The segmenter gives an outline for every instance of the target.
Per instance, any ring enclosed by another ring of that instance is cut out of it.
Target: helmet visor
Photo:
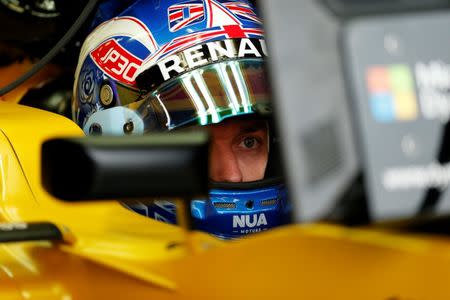
[[[142,100],[127,105],[128,108],[136,112],[142,119],[145,132],[157,130],[170,130],[191,125],[207,125],[221,122],[225,118],[253,113],[265,114],[270,112],[270,92],[263,60],[259,59],[242,59],[231,61],[225,61],[208,65],[191,71],[167,82],[154,91],[144,96]]]

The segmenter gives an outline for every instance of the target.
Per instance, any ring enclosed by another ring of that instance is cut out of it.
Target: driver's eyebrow
[[[239,131],[241,133],[239,134],[244,134],[253,133],[258,131],[265,130],[267,129],[267,125],[266,122],[262,121],[260,122],[258,122],[247,124],[242,125]]]

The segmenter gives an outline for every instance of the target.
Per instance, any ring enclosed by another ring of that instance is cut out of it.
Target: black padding
[[[208,136],[202,133],[169,133],[140,136],[110,137],[90,137],[63,139],[55,139],[44,142],[42,149],[42,179],[44,187],[48,192],[63,200],[71,201],[95,199],[127,199],[147,197],[187,197],[199,194],[207,194],[208,188]]]
[[[42,240],[48,240],[59,241],[63,239],[62,233],[60,231],[57,226],[51,223],[41,222],[43,223],[0,223],[0,243],[11,242],[31,241]]]

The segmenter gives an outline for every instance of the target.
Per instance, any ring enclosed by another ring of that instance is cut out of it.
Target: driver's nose
[[[213,142],[210,149],[209,166],[209,173],[210,179],[216,182],[233,182],[235,183],[243,181],[243,176],[239,167],[237,158],[235,154],[229,145],[220,145]]]

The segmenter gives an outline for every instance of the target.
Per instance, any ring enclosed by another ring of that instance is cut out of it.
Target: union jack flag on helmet
[[[236,15],[243,19],[251,21],[258,23],[262,23],[260,18],[258,17],[253,9],[248,3],[242,2],[228,2],[223,4],[223,5]]]
[[[185,27],[202,21],[205,15],[203,1],[190,1],[184,3],[173,5],[168,8],[169,26],[170,31],[174,32]]]

